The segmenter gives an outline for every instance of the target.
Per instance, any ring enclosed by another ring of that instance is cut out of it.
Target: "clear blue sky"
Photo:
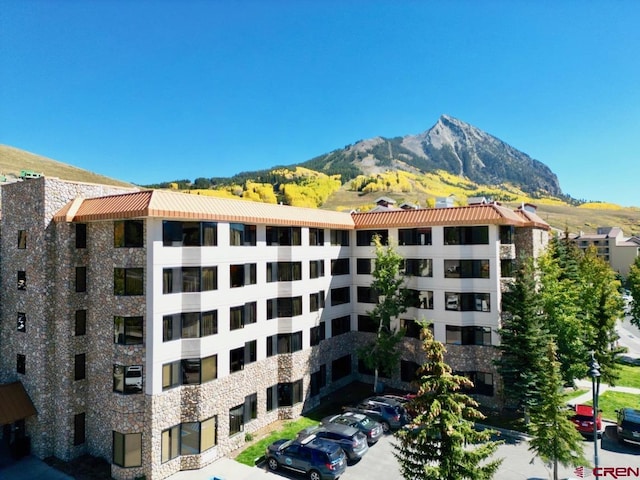
[[[477,126],[548,165],[557,174],[563,191],[575,197],[640,206],[640,1],[580,1],[482,0],[455,1],[275,0],[246,1],[164,0],[0,0],[0,142],[105,175],[141,184],[219,176],[301,162],[356,141],[377,136],[391,137],[419,133],[431,127],[443,113]]]

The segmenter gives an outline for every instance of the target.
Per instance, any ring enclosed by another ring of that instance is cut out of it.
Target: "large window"
[[[380,242],[385,246],[388,242],[388,230],[384,229],[378,230],[358,230],[356,233],[356,240],[357,246],[368,246],[373,245],[373,240],[375,236],[380,237]]]
[[[20,290],[26,290],[27,283],[26,282],[26,272],[24,271],[18,271],[17,274],[17,289]]]
[[[322,277],[325,275],[324,266],[324,260],[312,260],[309,262],[310,270],[310,278],[317,278]]]
[[[132,433],[126,434],[114,431],[113,432],[113,444],[112,448],[113,456],[112,463],[121,467],[138,467],[142,465],[142,433]]]
[[[239,287],[256,284],[256,266],[255,262],[250,264],[242,264],[230,265],[230,283],[232,288]]]
[[[195,385],[208,382],[217,378],[217,355],[213,355],[202,359],[198,358],[184,359],[164,364],[162,368],[162,374],[163,390],[165,390],[182,385]]]
[[[400,319],[400,325],[403,330],[404,328],[404,336],[406,337],[419,339],[422,328],[420,324],[416,320],[412,319]]]
[[[514,277],[516,269],[515,265],[515,261],[512,259],[501,259],[500,261],[501,277],[506,278]]]
[[[218,289],[217,270],[218,266],[209,266],[207,267],[193,267],[167,268],[163,269],[163,294],[186,292],[187,293],[209,291]]]
[[[433,309],[433,291],[422,291],[410,289],[407,292],[407,306],[423,309]]]
[[[333,230],[333,228],[330,232],[330,241],[331,245],[344,246],[349,246],[349,230]]]
[[[192,222],[170,221],[163,221],[163,246],[170,246],[186,247],[191,246],[217,246],[217,224],[213,222]]]
[[[17,354],[16,357],[16,372],[19,374],[25,374],[26,372],[26,356],[23,354]]]
[[[76,446],[81,445],[85,443],[86,439],[86,416],[84,412],[74,415],[74,422],[73,445]]]
[[[114,295],[119,296],[124,296],[143,295],[143,268],[114,268]]]
[[[230,246],[256,246],[256,225],[248,225],[236,223],[230,223]]]
[[[82,249],[86,248],[87,236],[87,225],[82,223],[77,223],[79,224],[75,224],[75,247],[78,249]]]
[[[462,227],[444,227],[444,245],[469,245],[488,244],[489,242],[488,226],[466,226]]]
[[[163,431],[161,435],[161,462],[164,463],[181,455],[192,455],[204,452],[217,444],[217,417],[213,417],[199,422],[188,422],[174,426]]]
[[[86,353],[76,354],[74,358],[74,381],[85,379],[86,377]]]
[[[177,313],[163,316],[163,341],[167,341],[176,340],[182,338],[195,338],[218,334],[218,321],[217,310],[211,310],[213,311],[199,312]]]
[[[320,309],[325,307],[325,291],[320,291],[318,292],[310,294],[310,312],[314,312]]]
[[[379,325],[368,315],[358,315],[357,319],[358,325],[358,331],[363,332],[368,332],[375,333],[378,331]]]
[[[470,311],[482,311],[486,312],[490,311],[490,293],[467,293],[445,292],[445,307],[447,310]]]
[[[266,278],[267,282],[286,281],[296,281],[302,279],[301,262],[267,262]]]
[[[302,331],[290,333],[273,335],[266,338],[267,354],[267,358],[276,354],[282,354],[293,353],[302,350]]]
[[[404,266],[404,273],[408,276],[429,277],[433,277],[432,259],[405,259]]]
[[[230,428],[229,435],[233,435],[240,432],[244,431],[244,425],[253,419],[257,418],[257,394],[254,393],[245,397],[245,402],[229,410],[229,422]]]
[[[422,228],[400,229],[398,231],[398,242],[400,246],[407,245],[432,245],[432,232],[430,227],[426,227]]]
[[[257,359],[257,340],[253,340],[245,343],[245,346],[230,350],[229,359],[230,357],[230,371],[231,373],[243,370],[246,365],[255,362]]]
[[[351,330],[351,319],[350,315],[339,317],[331,320],[331,336],[333,337],[350,332]]]
[[[277,399],[277,405],[280,407],[292,406],[302,401],[303,397],[303,384],[301,379],[297,381],[288,383],[279,383],[277,391],[278,396]]]
[[[316,228],[309,228],[309,246],[320,246],[324,245],[324,229]]]
[[[75,291],[79,293],[86,292],[87,286],[87,271],[85,266],[75,267]]]
[[[267,319],[270,319],[282,317],[290,317],[297,316],[302,314],[302,296],[292,298],[288,297],[283,297],[267,300]]]
[[[143,344],[143,317],[141,316],[130,317],[114,316],[114,343],[124,345],[128,345]]]
[[[84,309],[80,310],[75,310],[75,328],[74,332],[75,336],[81,336],[86,334],[87,316],[87,310]]]
[[[470,326],[463,327],[447,325],[446,328],[446,344],[469,345],[491,345],[491,331],[490,327]]]
[[[17,312],[17,331],[22,332],[26,332],[26,325],[27,321],[25,312]]]
[[[405,360],[401,360],[400,364],[401,376],[401,381],[410,383],[418,379],[417,371],[421,367],[418,363],[411,361]]]
[[[501,244],[513,244],[515,236],[515,227],[507,225],[501,225],[499,231]]]
[[[17,248],[20,249],[26,249],[27,237],[27,231],[25,230],[19,230],[18,233],[18,239]]]
[[[350,273],[350,258],[340,258],[331,260],[331,274],[336,276],[339,275],[346,275]]]
[[[301,245],[301,227],[266,226],[266,235],[267,245],[282,246],[294,246]]]
[[[143,370],[142,365],[122,366],[124,365],[113,365],[113,391],[116,392],[126,394],[132,394],[141,393],[143,389]]]
[[[358,286],[357,289],[357,299],[358,303],[363,303],[378,304],[378,293],[372,287],[368,287]]]
[[[244,328],[245,325],[256,323],[257,319],[257,302],[248,302],[246,304],[230,308],[230,330],[234,330]]]
[[[318,345],[321,341],[325,339],[326,334],[325,329],[325,322],[320,322],[318,326],[311,327],[310,332],[310,346],[314,346]]]
[[[143,226],[144,224],[142,220],[123,220],[114,222],[114,247],[118,248],[125,247],[143,247]]]
[[[359,274],[371,274],[372,272],[372,266],[374,262],[373,259],[367,258],[358,258],[356,261],[356,273]]]
[[[322,363],[318,371],[312,373],[310,380],[310,396],[315,396],[319,394],[322,388],[326,387],[326,365]]]
[[[348,354],[337,359],[332,361],[332,381],[336,381],[347,376],[351,374],[351,356],[352,355]]]
[[[489,278],[489,271],[490,267],[489,260],[470,260],[444,260],[444,266],[445,278]]]
[[[344,287],[331,289],[331,305],[333,306],[350,303],[350,287],[346,286],[348,287]]]
[[[454,374],[467,377],[473,384],[470,388],[465,389],[465,393],[472,394],[476,394],[490,396],[494,396],[493,379],[493,374],[484,372],[471,371],[469,372],[454,372]]]

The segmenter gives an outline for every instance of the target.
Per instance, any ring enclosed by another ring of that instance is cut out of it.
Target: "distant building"
[[[86,453],[109,461],[113,479],[163,479],[181,470],[199,469],[245,444],[245,435],[283,418],[292,418],[319,405],[322,398],[354,381],[373,382],[372,373],[356,358],[356,349],[374,339],[376,327],[368,315],[378,299],[371,288],[375,251],[370,244],[374,235],[391,240],[405,260],[404,272],[411,299],[409,310],[394,323],[407,329],[399,369],[385,384],[408,390],[424,357],[419,347],[417,318],[432,321],[435,339],[447,344],[446,360],[454,371],[473,379],[471,394],[484,405],[498,405],[501,383],[495,367],[502,291],[512,280],[516,259],[538,255],[547,244],[549,226],[533,212],[490,204],[442,209],[414,209],[350,214],[152,190],[140,191],[42,177],[1,186],[0,261],[0,415],[2,440],[13,442],[30,437],[31,453],[40,458],[52,456],[68,461]]]
[[[572,239],[580,249],[585,250],[591,246],[595,247],[598,256],[610,264],[611,268],[625,278],[628,276],[630,268],[636,258],[640,253],[640,237],[635,236],[629,237],[625,237],[621,228],[617,227],[598,227],[595,234],[586,234],[581,232]]]

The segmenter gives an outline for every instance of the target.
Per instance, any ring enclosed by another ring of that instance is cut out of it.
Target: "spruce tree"
[[[541,365],[544,380],[540,386],[541,400],[538,404],[532,407],[529,429],[532,438],[529,442],[529,450],[533,452],[545,462],[553,465],[553,479],[558,480],[558,465],[578,467],[577,466],[589,464],[583,453],[583,438],[569,418],[572,412],[567,409],[565,400],[562,396],[562,379],[560,373],[560,365],[556,358],[556,345],[550,341],[547,346],[547,351],[542,360]]]
[[[632,297],[631,310],[631,323],[640,328],[640,257],[636,257],[634,262],[631,267],[627,279],[627,283]]]
[[[417,382],[418,390],[416,397],[410,402],[410,407],[416,414],[409,425],[397,432],[394,455],[398,459],[403,478],[407,480],[488,480],[492,478],[501,463],[501,459],[489,460],[501,442],[490,441],[492,432],[487,430],[479,431],[474,428],[474,421],[485,418],[476,408],[478,404],[462,391],[472,386],[471,381],[465,377],[452,374],[450,366],[444,362],[445,349],[442,343],[435,341],[428,327],[424,324],[421,333],[422,347],[426,355],[426,361],[417,371],[418,378]]]

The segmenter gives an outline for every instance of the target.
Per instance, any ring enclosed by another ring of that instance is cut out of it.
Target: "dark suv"
[[[343,450],[335,443],[320,439],[312,435],[301,440],[297,439],[293,440],[283,439],[278,440],[267,447],[265,454],[267,464],[270,470],[274,471],[281,467],[297,471],[307,475],[310,480],[335,480],[346,471],[346,456]]]
[[[620,443],[628,442],[640,445],[640,410],[629,408],[624,408],[617,411],[617,436]]]
[[[322,425],[308,427],[302,430],[298,434],[298,438],[305,438],[310,436],[329,441],[334,442],[342,448],[350,461],[358,461],[368,450],[368,444],[366,435],[358,430],[357,428],[341,424],[330,423]]]
[[[393,429],[398,429],[410,422],[409,416],[406,410],[402,404],[394,399],[379,397],[371,397],[361,402],[354,407],[346,407],[345,411],[357,412],[368,416],[381,424],[384,432],[387,432]]]
[[[350,426],[356,428],[367,436],[367,442],[370,446],[377,442],[383,433],[382,427],[378,422],[363,414],[352,412],[345,412],[343,413],[326,417],[322,419],[322,423],[325,424],[332,423]]]

